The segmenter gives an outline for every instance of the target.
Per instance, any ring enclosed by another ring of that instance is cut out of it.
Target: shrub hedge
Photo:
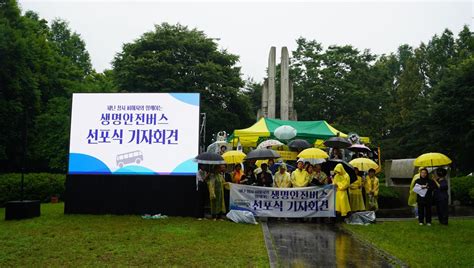
[[[463,177],[457,177],[451,178],[451,186],[452,200],[457,200],[461,202],[461,204],[468,205],[474,205],[474,194],[470,194],[470,192],[474,192],[474,177],[472,176],[467,176]]]
[[[379,208],[397,208],[402,207],[405,205],[401,202],[399,194],[395,189],[388,187],[383,184],[379,184],[379,195],[378,200]]]
[[[24,199],[29,200],[41,200],[41,202],[49,202],[52,195],[53,196],[57,196],[61,199],[63,197],[65,190],[65,180],[66,176],[63,174],[39,173],[31,173],[25,174],[24,181]],[[0,206],[4,206],[6,201],[20,200],[21,196],[21,174],[19,173],[0,174]]]

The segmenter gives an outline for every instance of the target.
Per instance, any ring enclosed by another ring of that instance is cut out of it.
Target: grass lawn
[[[434,221],[432,227],[424,226],[419,226],[417,221],[391,222],[383,222],[367,226],[344,225],[345,228],[353,232],[359,239],[367,240],[376,246],[399,258],[411,267],[474,267],[474,220],[470,219],[462,220],[463,219],[455,220],[450,219],[449,226],[443,226]]]
[[[0,207],[0,267],[11,266],[101,266],[105,265],[120,266],[222,266],[269,266],[261,225],[248,225],[229,222],[204,220],[200,221],[193,218],[174,217],[158,220],[144,220],[140,216],[86,215],[63,215],[63,204],[45,204],[41,206],[42,217],[19,221],[4,221],[4,209]]]

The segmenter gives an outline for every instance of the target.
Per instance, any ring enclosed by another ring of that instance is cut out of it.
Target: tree
[[[33,128],[34,119],[40,109],[40,90],[39,85],[42,78],[40,74],[42,59],[49,52],[43,47],[47,46],[45,38],[41,33],[42,26],[37,24],[37,21],[26,16],[21,16],[17,2],[5,0],[0,2],[0,108],[0,128],[2,132],[0,139],[0,155],[2,169],[18,169],[21,165],[23,152],[22,148],[27,134],[27,130]]]
[[[75,32],[72,32],[67,22],[61,19],[57,19],[52,22],[51,27],[49,38],[55,46],[60,55],[70,60],[74,66],[78,67],[82,72],[84,76],[91,74],[93,71],[91,62],[89,54],[86,48],[85,42],[81,39],[80,35]]]
[[[431,139],[432,149],[438,151],[445,153],[453,158],[454,162],[454,166],[461,170],[472,171],[474,167],[472,160],[472,153],[474,150],[474,111],[472,108],[474,104],[474,54],[471,54],[468,58],[449,68],[444,77],[438,84],[433,97],[434,101],[432,109],[431,124],[429,128],[431,135]]]
[[[314,40],[309,41],[300,37],[297,41],[298,48],[293,52],[293,57],[291,61],[291,78],[294,84],[295,94],[295,104],[299,120],[325,120],[342,129],[366,135],[379,134],[373,127],[380,123],[376,120],[381,116],[380,110],[383,105],[374,96],[380,95],[378,90],[374,85],[381,83],[376,76],[371,75],[371,65],[375,58],[368,50],[361,52],[351,46],[331,46],[325,50],[320,43]]]
[[[110,73],[97,74],[91,69],[90,60],[83,41],[78,34],[72,32],[64,21],[59,20],[53,23],[53,31],[48,25],[47,21],[39,17],[35,12],[27,11],[23,16],[16,1],[10,0],[0,0],[0,128],[3,132],[0,136],[0,171],[19,171],[22,164],[23,147],[26,142],[27,171],[36,170],[47,171],[52,169],[65,172],[69,134],[69,123],[70,100],[72,92],[88,92],[115,90]]]
[[[221,130],[231,130],[249,125],[254,120],[250,113],[250,106],[242,102],[244,97],[238,91],[245,85],[240,76],[240,68],[235,66],[238,60],[238,56],[230,54],[225,51],[219,51],[213,39],[206,36],[203,32],[180,25],[172,25],[165,23],[155,26],[154,31],[145,33],[133,43],[124,44],[122,52],[118,53],[113,62],[115,79],[119,88],[128,92],[196,92],[201,93],[201,111],[207,113],[207,133],[214,133]]]

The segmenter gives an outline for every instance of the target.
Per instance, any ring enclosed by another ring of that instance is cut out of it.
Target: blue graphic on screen
[[[92,156],[84,154],[75,153],[71,153],[69,159],[69,173],[74,174],[111,174],[110,168],[100,160]]]

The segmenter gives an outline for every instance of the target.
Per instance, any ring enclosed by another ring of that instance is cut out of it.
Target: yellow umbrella
[[[307,159],[322,159],[327,158],[329,157],[327,153],[324,151],[320,149],[316,148],[309,148],[300,152],[297,156],[297,157]]]
[[[230,151],[228,151],[222,155],[222,156],[227,164],[233,164],[242,163],[246,155],[246,154],[240,151],[232,150]]]
[[[414,162],[414,166],[420,167],[423,166],[425,167],[430,166],[443,166],[448,165],[452,163],[451,159],[445,155],[440,153],[425,153],[416,158]]]
[[[370,169],[378,170],[379,166],[377,163],[370,159],[366,158],[357,158],[349,162],[350,165],[359,169],[359,171],[367,171]]]

